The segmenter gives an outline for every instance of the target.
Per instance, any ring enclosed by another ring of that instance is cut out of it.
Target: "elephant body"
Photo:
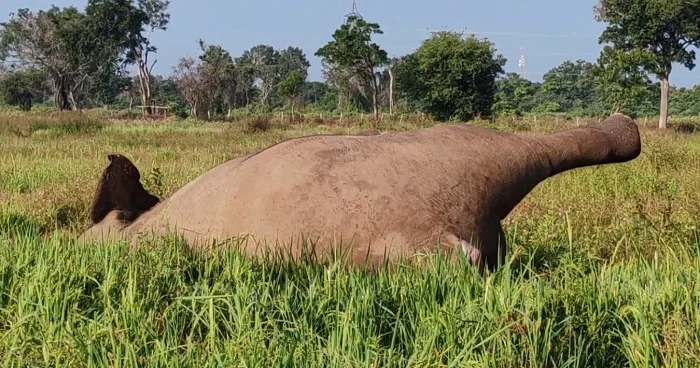
[[[500,222],[538,183],[558,173],[578,167],[628,161],[638,156],[642,148],[636,124],[626,116],[617,113],[599,125],[539,136],[525,136],[465,125],[443,125],[409,132],[376,134],[364,136],[313,136],[290,139],[255,153],[231,160],[213,168],[131,220],[125,220],[117,214],[131,209],[117,206],[83,235],[82,240],[101,236],[107,230],[134,243],[140,235],[159,234],[174,230],[195,246],[245,235],[249,240],[242,245],[245,253],[260,255],[262,240],[269,248],[282,249],[296,258],[302,251],[302,235],[316,242],[316,252],[329,250],[334,241],[341,241],[349,260],[355,264],[379,264],[438,250],[453,254],[464,253],[483,270],[485,265],[492,269],[505,257],[505,241]]]

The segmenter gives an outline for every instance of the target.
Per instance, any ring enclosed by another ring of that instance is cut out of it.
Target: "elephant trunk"
[[[544,153],[549,161],[550,171],[549,176],[573,169],[587,166],[626,162],[638,157],[641,151],[641,142],[638,127],[632,119],[622,114],[614,114],[599,124],[556,133],[537,138],[544,148]]]
[[[588,166],[627,162],[637,157],[641,152],[641,142],[638,127],[632,119],[622,114],[614,114],[599,124],[536,137],[523,137],[515,143],[527,148],[527,154],[516,157],[511,157],[510,162],[502,166],[504,179],[496,186],[490,190],[489,200],[494,206],[492,213],[500,219],[505,218],[515,206],[541,182],[555,175],[569,170]]]

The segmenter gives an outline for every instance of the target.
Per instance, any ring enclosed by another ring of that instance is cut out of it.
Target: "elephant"
[[[294,244],[295,237],[313,240],[315,249],[329,252],[332,242],[340,239],[340,249],[354,265],[394,264],[400,259],[408,260],[430,253],[447,253],[453,260],[465,257],[483,273],[485,269],[495,270],[504,262],[507,247],[501,222],[539,183],[557,174],[580,167],[629,162],[641,154],[641,140],[637,123],[627,115],[615,113],[597,124],[546,134],[524,135],[464,124],[441,124],[413,131],[376,133],[365,135],[316,135],[289,139],[256,152],[232,159],[214,167],[188,183],[167,198],[156,200],[139,182],[138,168],[122,154],[109,155],[110,164],[104,170],[91,207],[92,226],[80,236],[79,240],[123,239],[135,245],[142,235],[161,235],[173,230],[195,249],[202,249],[204,243],[245,238],[254,241],[241,247],[246,255],[261,255],[261,249],[280,250],[295,259],[302,254],[304,241]]]

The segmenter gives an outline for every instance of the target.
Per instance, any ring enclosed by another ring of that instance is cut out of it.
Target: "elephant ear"
[[[118,211],[119,220],[129,222],[133,221],[144,212],[150,209],[158,203],[160,199],[146,191],[140,182],[140,173],[134,164],[124,156],[119,154],[111,154],[107,156],[110,162],[101,175],[90,209],[90,218],[94,224],[101,222],[111,211]]]

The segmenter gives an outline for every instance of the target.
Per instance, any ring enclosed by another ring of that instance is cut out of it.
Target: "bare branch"
[[[152,75],[152,71],[154,67],[158,60],[156,60],[158,59],[154,60],[151,66],[148,70],[148,74],[151,75]]]

